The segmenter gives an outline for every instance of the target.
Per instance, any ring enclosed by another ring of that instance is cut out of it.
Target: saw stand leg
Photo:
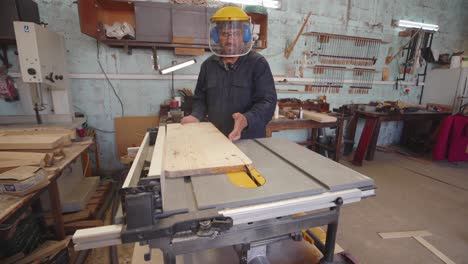
[[[323,250],[321,250],[324,256],[323,257],[320,261],[320,264],[331,264],[335,263],[334,260],[334,256],[336,239],[338,227],[338,222],[340,210],[341,205],[343,204],[343,199],[339,198],[335,201],[336,207],[329,208],[331,209],[329,210],[334,210],[336,213],[336,219],[332,222],[328,224],[325,244]],[[315,242],[318,247],[321,243],[323,247],[323,245],[320,240],[317,241],[314,237]]]
[[[163,252],[163,254],[164,264],[176,264],[176,256],[171,252]]]
[[[248,244],[243,244],[240,251],[239,258],[239,263],[242,264],[270,264],[270,263],[266,255],[267,248],[266,244],[258,246],[252,247]]]

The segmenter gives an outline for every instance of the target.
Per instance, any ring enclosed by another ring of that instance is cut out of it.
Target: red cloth
[[[468,145],[468,117],[461,115],[456,115],[447,117],[443,120],[437,139],[437,141],[433,149],[433,160],[444,160],[448,158],[448,162],[453,162],[468,161],[468,155],[466,152]]]
[[[454,120],[454,116],[447,116],[443,121],[440,127],[436,143],[433,148],[433,160],[445,160],[447,156],[450,136],[450,134]]]
[[[452,126],[452,130],[448,155],[448,161],[451,162],[468,161],[468,155],[466,151],[468,144],[468,117],[460,115],[456,115],[458,116],[454,116],[454,121]]]

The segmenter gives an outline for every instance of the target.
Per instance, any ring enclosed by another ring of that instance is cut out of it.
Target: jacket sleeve
[[[248,129],[252,127],[264,127],[271,120],[275,110],[277,100],[277,96],[273,77],[268,63],[264,57],[261,57],[258,62],[253,74],[254,82],[253,101],[253,105],[244,115],[248,121]]]
[[[205,62],[201,67],[196,86],[193,98],[192,112],[191,115],[195,117],[200,121],[202,121],[206,115],[206,71]]]

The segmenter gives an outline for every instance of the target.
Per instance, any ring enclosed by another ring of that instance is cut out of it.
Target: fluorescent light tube
[[[400,27],[412,28],[416,28],[433,31],[437,31],[439,30],[439,26],[434,24],[429,24],[416,22],[405,20],[399,20],[396,24]]]
[[[161,74],[165,74],[170,73],[177,70],[181,69],[196,63],[196,61],[195,59],[191,59],[191,60],[174,65],[161,70],[160,71]]]
[[[250,5],[258,5],[263,6],[269,8],[276,8],[274,9],[280,8],[281,5],[279,1],[271,0],[220,0],[220,2],[231,3],[235,4]]]

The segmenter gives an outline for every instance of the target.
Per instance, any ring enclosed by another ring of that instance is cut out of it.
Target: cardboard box
[[[4,172],[0,174],[0,193],[5,193],[14,195],[23,196],[40,189],[48,184],[48,176],[47,172],[39,167],[33,166],[21,166],[14,169]]]

